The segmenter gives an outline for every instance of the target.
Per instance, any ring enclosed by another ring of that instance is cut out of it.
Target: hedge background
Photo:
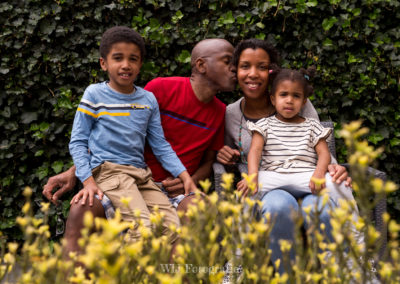
[[[190,49],[201,39],[213,37],[225,38],[235,44],[245,38],[255,37],[269,40],[281,51],[284,66],[303,67],[314,64],[320,73],[314,82],[316,93],[312,99],[322,119],[332,119],[339,129],[342,123],[362,118],[371,131],[367,138],[373,145],[386,147],[377,164],[378,168],[387,172],[390,178],[399,184],[400,178],[400,103],[399,98],[400,72],[400,1],[374,0],[295,0],[280,1],[200,0],[196,1],[176,0],[111,1],[95,0],[82,1],[62,0],[13,0],[0,4],[0,61],[0,124],[1,130],[0,145],[0,229],[10,238],[19,239],[21,235],[15,225],[15,219],[19,214],[24,201],[21,192],[27,184],[33,188],[35,201],[42,201],[41,190],[48,178],[72,166],[67,147],[76,106],[87,84],[103,80],[106,76],[100,69],[98,61],[98,46],[101,35],[106,29],[115,25],[127,25],[139,31],[146,40],[148,55],[137,83],[141,86],[156,76],[189,75]],[[388,197],[389,209],[392,215],[400,213],[399,193]],[[339,161],[345,162],[346,151],[341,140],[337,140]],[[240,96],[236,93],[218,96],[226,103],[232,102]],[[65,215],[68,208],[68,200],[64,200],[62,208]],[[56,214],[51,221],[54,229]]]

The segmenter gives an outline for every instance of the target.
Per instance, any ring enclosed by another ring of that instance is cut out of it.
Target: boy
[[[75,116],[69,147],[76,167],[76,175],[83,183],[84,189],[71,199],[71,203],[76,203],[82,198],[83,204],[88,196],[91,201],[96,193],[101,200],[104,192],[116,208],[120,208],[122,217],[126,221],[134,220],[133,211],[139,208],[141,212],[141,218],[146,226],[150,226],[149,215],[154,206],[158,206],[159,210],[165,214],[164,234],[168,234],[168,228],[170,224],[180,225],[176,212],[165,195],[153,181],[150,172],[143,159],[144,146],[146,138],[157,158],[171,174],[182,179],[187,194],[196,189],[195,184],[169,144],[165,139],[161,125],[158,104],[153,94],[133,84],[140,70],[145,52],[144,41],[136,31],[126,27],[113,27],[103,34],[100,45],[100,64],[102,69],[108,73],[109,81],[91,85],[86,89]],[[130,197],[128,209],[121,203],[121,197]],[[130,234],[133,239],[139,238],[139,233],[131,229]],[[176,236],[171,236],[171,242],[176,241]]]

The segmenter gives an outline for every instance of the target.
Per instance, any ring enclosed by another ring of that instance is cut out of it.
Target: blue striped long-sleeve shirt
[[[132,165],[138,168],[145,168],[146,164],[144,160],[144,147],[146,138],[154,153],[164,168],[176,177],[186,169],[165,139],[160,120],[160,115],[157,102],[153,94],[135,85],[136,91],[131,94],[125,94],[119,93],[110,88],[106,82],[92,84],[86,89],[78,108],[75,117],[69,147],[76,169],[76,176],[83,182],[92,175],[91,170],[106,161],[126,165]]]

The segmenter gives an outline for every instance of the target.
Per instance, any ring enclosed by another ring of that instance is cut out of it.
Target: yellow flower
[[[129,204],[132,199],[132,197],[121,197],[120,200],[123,205],[127,208],[129,208]]]
[[[51,203],[45,202],[41,202],[41,211],[45,213],[48,212],[50,204]]]
[[[155,267],[153,266],[147,266],[145,269],[145,270],[149,275],[153,275],[155,271]]]
[[[215,192],[214,192],[208,196],[208,198],[212,205],[213,203],[213,205],[217,204],[218,200],[218,194]]]
[[[25,203],[22,209],[22,211],[25,215],[26,214],[29,212],[30,208],[30,203]]]
[[[15,254],[18,248],[18,243],[8,243],[8,249],[10,253]]]
[[[311,178],[311,182],[312,180],[315,184],[317,188],[321,188],[321,185],[326,182],[325,178],[317,178],[313,176]]]
[[[396,221],[392,220],[389,223],[389,224],[388,228],[390,233],[396,233],[400,231],[400,226]]]
[[[20,217],[18,216],[16,220],[18,224],[22,227],[26,227],[24,226],[28,225],[28,221],[27,218]]]
[[[208,192],[212,184],[211,183],[209,179],[207,179],[199,181],[199,185],[200,185],[204,192]]]
[[[23,195],[28,198],[29,197],[32,195],[32,190],[31,188],[27,186],[27,188],[26,186],[23,192]]]
[[[92,228],[93,224],[93,216],[91,212],[90,211],[86,211],[84,215],[84,219],[83,221],[86,228]]]
[[[231,189],[232,187],[232,186],[234,179],[234,174],[230,173],[225,173],[222,175],[222,179],[223,183],[220,185],[225,189]]]
[[[179,244],[176,246],[176,251],[179,255],[184,256],[185,254],[185,250],[183,245]]]
[[[15,263],[15,259],[14,255],[10,254],[12,253],[8,253],[6,254],[5,254],[3,259],[5,263],[9,264],[13,264]]]
[[[394,183],[390,181],[389,181],[385,183],[385,192],[387,193],[391,193],[397,190],[398,188],[398,186]]]
[[[152,239],[151,243],[152,247],[152,248],[156,253],[160,248],[161,243],[160,240],[156,239]]]
[[[289,241],[285,240],[281,240],[279,241],[280,247],[282,252],[287,252],[291,249],[292,245]]]

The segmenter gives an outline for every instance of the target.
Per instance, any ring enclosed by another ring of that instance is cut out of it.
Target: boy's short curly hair
[[[121,42],[132,43],[138,46],[138,47],[140,49],[142,62],[146,52],[145,48],[145,44],[143,39],[141,35],[133,29],[123,26],[115,26],[105,31],[102,36],[99,49],[101,57],[105,59],[110,51],[113,44]]]
[[[279,64],[280,57],[278,52],[274,46],[272,46],[268,41],[252,38],[250,39],[242,40],[235,48],[232,60],[233,66],[237,67],[238,65],[241,53],[246,49],[250,48],[254,50],[260,48],[267,52],[270,58],[270,63]]]

